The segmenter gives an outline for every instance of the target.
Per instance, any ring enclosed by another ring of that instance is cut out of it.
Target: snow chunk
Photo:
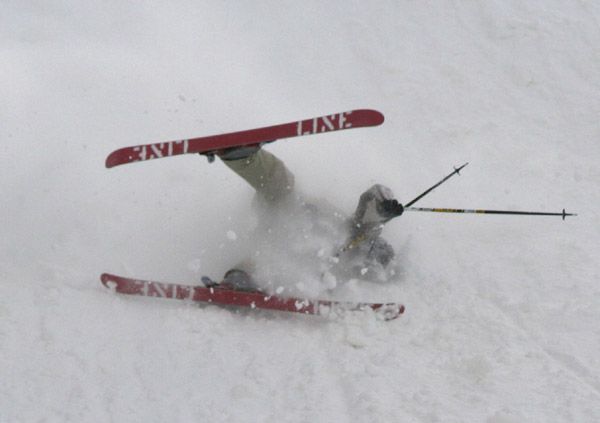
[[[331,273],[329,272],[325,272],[322,279],[324,284],[327,289],[332,289],[336,287],[337,285],[337,280],[335,276]]]
[[[310,303],[306,300],[297,300],[294,305],[297,310],[301,310],[303,308],[308,306],[309,304]]]
[[[237,234],[232,230],[228,230],[226,235],[228,239],[232,241],[236,241],[238,237],[237,238]]]

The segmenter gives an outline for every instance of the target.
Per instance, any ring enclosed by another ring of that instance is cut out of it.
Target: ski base
[[[246,307],[252,309],[263,309],[314,315],[326,315],[348,311],[363,310],[370,309],[384,320],[392,320],[400,316],[405,310],[404,305],[395,303],[359,303],[330,300],[313,300],[294,298],[288,298],[257,292],[240,291],[216,286],[207,287],[203,286],[195,286],[173,283],[167,283],[128,278],[106,273],[101,275],[102,284],[120,294],[134,295],[150,297],[175,299],[203,303],[209,303],[224,306]]]

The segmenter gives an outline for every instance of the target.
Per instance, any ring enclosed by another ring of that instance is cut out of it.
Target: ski
[[[272,126],[210,136],[126,147],[113,151],[106,159],[105,166],[109,168],[124,164],[191,153],[210,153],[226,148],[270,142],[281,139],[361,127],[377,126],[383,123],[384,115],[375,110],[362,109],[328,115]]]
[[[209,303],[224,306],[246,307],[253,309],[263,309],[314,315],[325,315],[349,311],[371,309],[384,320],[392,320],[400,316],[406,308],[402,305],[395,303],[358,303],[330,300],[311,300],[295,298],[287,298],[255,291],[244,291],[215,286],[210,287],[158,282],[129,278],[105,273],[100,276],[102,284],[120,294],[134,295],[150,297],[175,299],[201,303]]]

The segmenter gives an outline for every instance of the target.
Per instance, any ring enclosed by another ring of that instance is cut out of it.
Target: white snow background
[[[360,1],[246,2],[196,1],[160,2],[4,1],[0,15],[0,338],[0,422],[488,422],[600,422],[600,216],[600,3],[591,0],[485,1]],[[359,300],[403,301],[406,315],[387,324],[362,313],[339,320],[271,312],[244,312],[111,294],[98,281],[102,271],[157,280],[197,283],[201,275],[220,276],[239,256],[239,235],[245,231],[252,190],[224,166],[193,155],[104,169],[104,159],[114,148],[220,133],[286,122],[358,108],[376,108],[387,116],[383,126],[280,141],[267,147],[286,162],[303,188],[352,213],[360,193],[377,181],[389,186],[406,203],[466,160],[470,166],[418,203],[423,206],[579,212],[578,218],[486,216],[408,213],[389,224],[383,235],[395,246],[404,268],[400,283],[354,287],[348,294]]]

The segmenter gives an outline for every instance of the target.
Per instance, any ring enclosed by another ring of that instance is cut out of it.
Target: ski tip
[[[105,168],[111,168],[120,165],[133,162],[138,160],[133,160],[132,153],[132,149],[136,147],[124,147],[126,148],[121,148],[114,151],[110,153],[107,157],[105,161]]]
[[[113,276],[107,273],[103,273],[100,277],[100,279],[103,285],[107,287],[109,287],[109,282],[113,281]]]
[[[374,308],[378,314],[383,317],[383,320],[388,321],[394,320],[401,316],[405,312],[405,307],[403,304],[393,303],[388,303],[386,304],[381,304]]]
[[[371,109],[357,109],[348,113],[356,114],[353,118],[359,126],[376,126],[380,125],[384,122],[385,118],[383,114],[377,110]]]
[[[380,125],[384,123],[385,119],[383,113],[373,109],[369,109],[370,114],[372,114],[373,122],[374,125]]]
[[[107,168],[111,168],[120,164],[119,162],[115,151],[107,156],[106,160],[105,161],[105,167]]]
[[[373,110],[373,112],[376,118],[376,125],[380,125],[384,123],[385,119],[384,114],[376,110]]]
[[[393,320],[399,317],[403,314],[405,310],[405,306],[401,304],[397,304],[395,310],[389,314],[388,315],[384,314],[386,322],[387,321]]]

